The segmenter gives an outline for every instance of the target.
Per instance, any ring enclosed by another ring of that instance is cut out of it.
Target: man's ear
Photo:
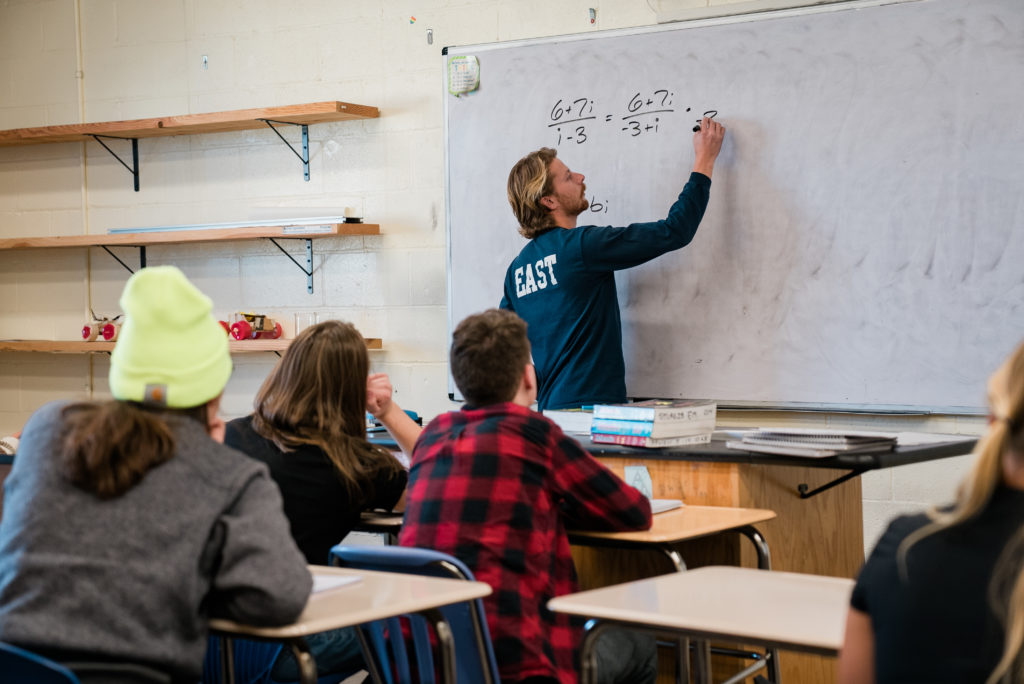
[[[537,398],[537,385],[536,372],[532,362],[523,367],[518,387],[514,396],[512,402],[527,408],[531,407]]]
[[[535,394],[537,389],[537,382],[535,366],[531,363],[525,365],[522,383],[524,389]]]
[[[550,211],[554,211],[558,207],[557,199],[552,195],[546,195],[541,198],[540,201],[541,204]]]

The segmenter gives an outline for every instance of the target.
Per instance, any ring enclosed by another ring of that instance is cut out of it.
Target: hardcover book
[[[708,431],[700,434],[676,437],[658,438],[630,435],[595,433],[591,433],[591,442],[598,444],[614,444],[624,446],[652,448],[673,447],[707,444],[711,441],[712,432]]]
[[[593,414],[595,418],[635,421],[670,422],[682,423],[712,420],[712,426],[716,415],[717,405],[715,401],[682,399],[667,400],[654,399],[624,404],[603,404],[595,405]]]
[[[598,418],[593,419],[590,430],[597,433],[629,435],[658,438],[677,437],[700,434],[706,432],[713,432],[715,425],[715,415],[713,414],[699,420],[683,422],[667,422],[622,420]]]

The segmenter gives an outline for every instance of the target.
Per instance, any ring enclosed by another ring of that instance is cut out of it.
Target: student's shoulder
[[[503,424],[504,430],[513,431],[528,441],[548,449],[554,448],[580,450],[579,445],[564,433],[559,425],[543,414],[532,409],[512,405],[514,409],[510,410]]]
[[[190,419],[185,419],[172,422],[178,446],[177,457],[200,478],[213,487],[232,489],[236,489],[253,479],[269,478],[269,472],[266,465],[234,447],[214,441],[197,422]]]
[[[477,435],[504,434],[516,436],[538,443],[546,443],[553,439],[558,439],[564,436],[559,426],[543,415],[531,409],[509,402],[480,407],[469,407],[439,415],[427,425],[420,437],[421,442],[435,441],[456,433],[463,434],[470,432]]]
[[[29,435],[31,442],[31,436],[34,432],[41,431],[49,433],[61,422],[63,409],[71,404],[71,402],[65,401],[52,401],[35,410],[22,428],[22,439]]]
[[[930,519],[926,513],[916,513],[900,515],[891,520],[872,551],[872,555],[876,557],[889,558],[895,557],[901,544],[908,536],[929,523]]]
[[[262,438],[257,434],[253,428],[253,416],[251,414],[225,422],[225,444],[239,449],[242,445]]]

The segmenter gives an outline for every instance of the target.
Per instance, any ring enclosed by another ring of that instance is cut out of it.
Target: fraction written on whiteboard
[[[673,105],[674,93],[667,89],[657,89],[648,93],[636,92],[627,98],[623,97],[619,105],[620,109],[610,108],[589,97],[559,98],[550,109],[548,126],[557,136],[556,145],[571,142],[578,145],[586,142],[595,132],[610,129],[618,134],[634,137],[656,133],[665,125],[675,123],[673,115],[678,111]],[[687,106],[683,111],[690,112],[692,108]]]

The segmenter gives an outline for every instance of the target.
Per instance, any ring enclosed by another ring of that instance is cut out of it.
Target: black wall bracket
[[[305,246],[305,266],[297,260],[277,242],[276,238],[266,238],[272,243],[294,263],[307,277],[307,293],[312,294],[314,290],[313,287],[313,266],[312,239],[308,238],[304,238]],[[105,251],[115,260],[130,273],[136,272],[112,251],[107,245],[98,245]],[[139,268],[145,268],[147,264],[146,245],[139,245],[135,247],[139,250]]]
[[[309,182],[310,178],[309,155],[308,129],[308,125],[267,119],[259,119],[267,124],[300,160],[303,164],[304,180]],[[284,137],[273,124],[301,126],[302,146],[302,153],[300,154]]]
[[[305,267],[301,264],[277,242],[275,238],[267,238],[271,242],[295,264],[307,277],[307,293],[313,294],[313,276],[312,253],[312,240],[308,238],[305,239],[306,252]]]
[[[140,188],[139,175],[138,138],[119,138],[112,136],[105,136],[94,134],[90,135],[100,144],[119,162],[132,174],[134,183],[134,189],[137,193]],[[133,163],[131,167],[115,153],[101,138],[126,140],[130,140],[132,144],[132,151]]]
[[[98,245],[130,273],[136,272],[108,248],[108,245]],[[139,260],[140,264],[139,268],[145,268],[147,264],[146,253],[146,247],[143,245],[136,246],[139,250]]]

